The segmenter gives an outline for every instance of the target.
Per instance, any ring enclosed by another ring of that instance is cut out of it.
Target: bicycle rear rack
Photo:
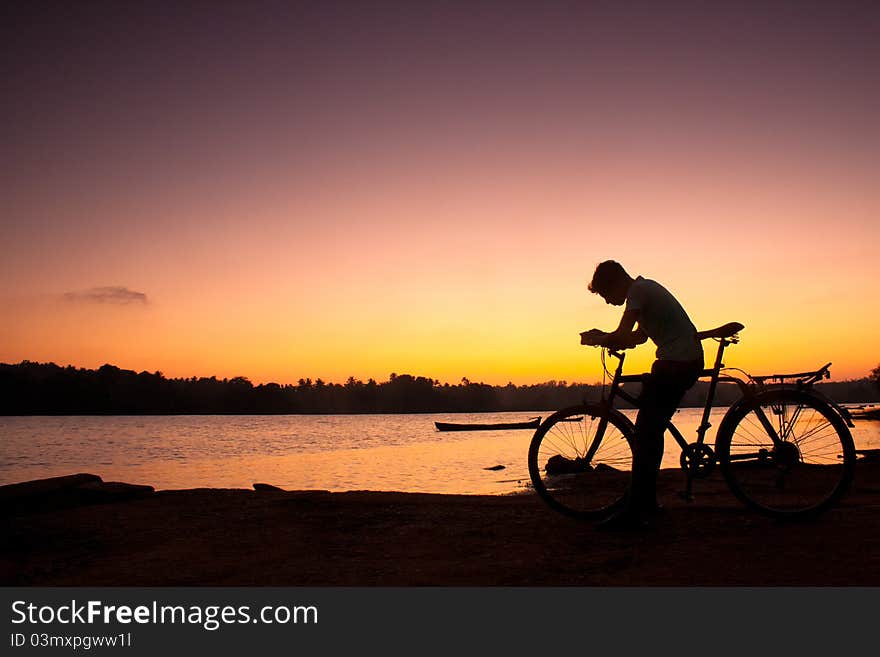
[[[831,363],[829,362],[822,367],[815,371],[790,374],[776,374],[756,376],[750,375],[750,379],[758,385],[763,387],[769,383],[771,385],[783,385],[794,386],[798,388],[806,388],[821,380],[830,378],[830,369]]]
[[[799,390],[810,390],[811,394],[820,397],[836,411],[850,428],[854,427],[851,415],[849,411],[812,387],[814,383],[830,378],[830,367],[832,363],[830,361],[816,371],[790,374],[779,374],[756,376],[749,375],[750,380],[759,389],[793,387]]]

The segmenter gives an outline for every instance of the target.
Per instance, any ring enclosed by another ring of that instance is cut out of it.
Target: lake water
[[[434,421],[475,422],[521,421],[548,411],[468,414],[207,416],[34,416],[0,417],[0,485],[82,471],[98,474],[105,480],[148,484],[162,490],[203,487],[248,488],[255,482],[265,482],[289,489],[390,490],[414,492],[503,494],[522,490],[528,481],[526,457],[533,430],[481,432],[436,432]],[[853,434],[858,449],[880,448],[880,422],[857,421]],[[689,441],[694,440],[702,409],[681,409],[673,420]],[[680,451],[671,439],[667,437],[664,467],[677,467]],[[708,443],[714,444],[714,431],[726,409],[714,409]],[[500,470],[485,470],[496,465],[506,466]]]

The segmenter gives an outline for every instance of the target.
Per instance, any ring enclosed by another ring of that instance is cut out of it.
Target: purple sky
[[[549,257],[525,258],[530,249],[556,250],[548,235],[565,235],[587,244],[622,242],[612,229],[637,228],[627,245],[633,264],[666,275],[694,300],[704,300],[682,272],[707,267],[710,246],[731,239],[738,260],[766,267],[771,257],[808,276],[807,287],[826,295],[838,277],[877,279],[865,251],[877,235],[880,92],[880,11],[874,3],[350,2],[8,3],[2,26],[0,193],[0,304],[18,319],[6,331],[0,361],[39,357],[86,364],[107,358],[151,369],[217,371],[277,377],[257,354],[223,365],[220,346],[190,361],[181,357],[205,330],[136,354],[112,335],[102,335],[106,356],[75,341],[33,352],[42,310],[26,309],[28,295],[85,296],[93,289],[122,289],[156,303],[115,306],[114,312],[160,312],[179,336],[193,298],[216,300],[198,312],[221,316],[223,302],[287,329],[278,341],[307,341],[330,330],[316,319],[326,307],[366,303],[400,315],[395,325],[420,324],[426,315],[402,280],[448,305],[462,287],[481,291],[464,305],[483,309],[505,284],[543,295],[564,281],[564,294],[581,293],[594,262],[616,254],[589,246],[574,266]],[[390,345],[405,342],[393,335],[381,362],[352,363],[352,374],[381,376],[390,367],[428,370],[436,365]],[[302,362],[302,375],[342,375],[338,367],[323,371],[311,343],[286,357],[284,368]],[[497,363],[479,361],[491,342],[473,339],[470,376],[502,376],[509,352]],[[550,375],[566,356],[547,354],[547,372],[524,368],[522,377]],[[464,327],[443,326],[445,340],[461,346]],[[655,254],[671,244],[678,265],[667,268]],[[265,291],[298,277],[299,285],[274,298]],[[874,358],[864,352],[850,364],[854,375]],[[299,315],[271,314],[289,301]],[[562,338],[522,333],[523,342]],[[239,334],[231,330],[217,344],[235,344]],[[489,243],[499,250],[494,257],[475,247]],[[298,316],[314,323],[298,335]],[[368,268],[363,290],[350,291]],[[732,319],[706,311],[706,321]],[[765,305],[741,310],[759,316]]]

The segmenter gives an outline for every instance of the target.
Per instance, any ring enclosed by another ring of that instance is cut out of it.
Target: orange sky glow
[[[34,56],[34,43],[53,36],[44,24],[21,24],[11,90],[19,101],[2,123],[10,147],[2,157],[0,297],[0,362],[39,361],[93,368],[105,363],[172,376],[245,376],[256,382],[294,383],[302,376],[343,383],[349,376],[385,380],[391,372],[498,384],[600,380],[599,353],[578,344],[578,332],[594,327],[613,329],[621,312],[585,289],[596,263],[609,258],[670,288],[700,329],[738,320],[747,327],[725,362],[755,374],[814,369],[831,360],[833,379],[861,378],[880,362],[877,343],[880,222],[877,22],[837,16],[775,22],[760,10],[740,21],[708,14],[670,22],[622,15],[533,15],[534,7],[499,18],[489,13],[449,17],[399,9],[399,23],[319,14],[287,22],[254,17],[241,28],[235,16],[215,16],[195,43],[161,24],[141,23],[128,42],[98,38],[82,26],[52,47]],[[654,349],[646,344],[633,353],[630,371],[649,368]],[[75,54],[66,78],[41,75],[69,56]],[[151,51],[158,31],[163,51]]]

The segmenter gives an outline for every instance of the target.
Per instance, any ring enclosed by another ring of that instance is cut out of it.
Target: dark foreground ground
[[[123,501],[28,508],[7,505],[0,515],[0,582],[5,585],[276,585],[288,586],[515,585],[880,585],[880,464],[859,464],[855,486],[843,503],[813,522],[786,525],[742,508],[719,478],[696,483],[696,501],[688,504],[675,494],[683,482],[679,471],[661,473],[662,496],[668,512],[655,529],[639,534],[610,534],[551,512],[533,493],[506,497],[409,494],[389,492],[294,492],[209,489],[162,491]]]

